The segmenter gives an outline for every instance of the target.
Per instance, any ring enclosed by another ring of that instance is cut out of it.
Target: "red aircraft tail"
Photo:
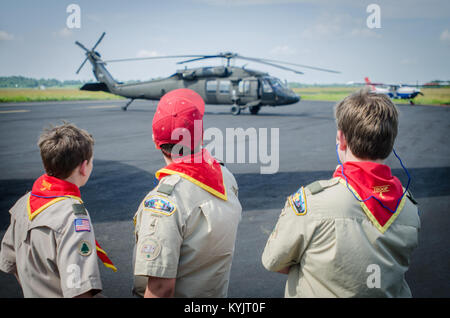
[[[364,79],[367,86],[369,86],[372,91],[375,91],[376,90],[375,85],[374,86],[368,77],[365,77]]]

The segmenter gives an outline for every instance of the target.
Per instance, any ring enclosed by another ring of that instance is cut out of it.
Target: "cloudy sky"
[[[362,81],[365,75],[378,82],[422,83],[434,79],[450,80],[450,0],[409,1],[363,0],[358,1],[292,0],[185,0],[125,1],[45,0],[1,0],[0,5],[0,76],[19,75],[39,78],[76,79],[93,79],[91,68],[87,63],[78,76],[74,73],[84,58],[83,51],[73,43],[78,40],[90,48],[104,30],[107,34],[97,49],[104,59],[144,56],[188,54],[213,54],[226,51],[236,52],[244,56],[268,58],[338,70],[343,74],[333,74],[304,69],[304,76],[249,62],[246,67],[265,71],[284,80],[308,83],[345,83],[349,81]],[[174,60],[108,64],[108,69],[117,80],[146,79],[171,75],[179,67]],[[81,8],[81,28],[67,28],[67,7],[74,2]],[[377,4],[380,9],[380,28],[369,28],[366,21],[373,12],[366,12],[369,4]],[[220,60],[190,64],[194,66],[221,64]],[[245,61],[237,61],[235,65],[244,65]]]

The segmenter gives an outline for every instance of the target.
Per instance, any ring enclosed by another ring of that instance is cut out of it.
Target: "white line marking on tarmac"
[[[113,108],[117,108],[120,106],[112,105],[101,105],[97,106],[89,106],[85,108],[92,109],[102,109]]]
[[[30,110],[3,110],[5,111],[0,111],[0,114],[9,113],[21,113],[30,112]]]

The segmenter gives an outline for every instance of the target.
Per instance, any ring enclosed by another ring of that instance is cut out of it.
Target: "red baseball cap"
[[[171,143],[189,147],[192,150],[202,142],[203,138],[203,117],[205,109],[205,104],[201,96],[191,89],[182,88],[173,90],[163,96],[159,102],[153,119],[152,126],[154,141],[158,149],[163,144]]]

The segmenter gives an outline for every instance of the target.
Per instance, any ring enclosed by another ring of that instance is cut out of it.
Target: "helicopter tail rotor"
[[[86,52],[86,57],[78,69],[77,68],[76,74],[78,74],[85,64],[89,57],[96,59],[99,59],[99,54],[93,50],[97,47],[104,37],[106,33],[104,31],[93,47],[89,50],[82,44],[78,41],[75,41],[76,46],[77,45]]]
[[[77,70],[76,73],[77,74],[79,74],[80,70],[81,70],[88,59],[87,56],[85,59]]]

